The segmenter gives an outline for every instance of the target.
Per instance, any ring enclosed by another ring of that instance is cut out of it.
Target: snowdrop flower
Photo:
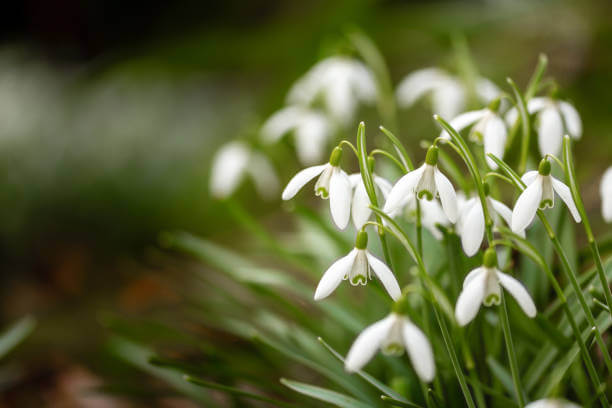
[[[210,183],[210,187],[211,193],[215,198],[222,199],[226,198],[232,194],[246,175],[250,176],[254,183],[257,191],[261,196],[267,199],[271,199],[276,195],[279,188],[279,183],[275,171],[265,156],[251,149],[242,142],[234,141],[225,145],[218,151],[213,160]]]
[[[293,131],[297,155],[301,163],[305,165],[311,165],[321,160],[327,143],[332,134],[332,128],[326,116],[318,111],[296,106],[290,106],[282,109],[273,114],[262,126],[261,133],[264,141],[271,143],[277,142],[285,135]]]
[[[470,134],[470,140],[484,145],[484,150],[488,166],[492,169],[497,169],[497,164],[486,155],[492,153],[499,158],[503,158],[507,137],[507,130],[505,122],[500,116],[498,112],[500,103],[500,99],[496,99],[490,103],[488,108],[474,111],[465,112],[454,118],[450,121],[450,125],[459,132],[468,126],[473,125]],[[444,129],[439,136],[445,139],[450,139],[450,137]]]
[[[554,205],[554,193],[556,192],[566,205],[576,222],[581,222],[581,217],[577,209],[571,194],[569,187],[562,182],[551,176],[551,164],[545,157],[540,163],[538,171],[529,171],[522,176],[522,180],[527,186],[525,190],[520,195],[515,205],[512,215],[511,229],[515,232],[519,232],[527,228],[533,220],[538,209],[552,208]]]
[[[315,290],[314,300],[322,300],[331,294],[338,286],[342,280],[348,280],[350,284],[354,286],[367,284],[368,279],[372,280],[371,273],[372,269],[393,300],[397,300],[401,296],[401,291],[398,283],[392,272],[386,264],[371,254],[367,249],[368,235],[363,229],[357,233],[355,248],[346,255],[333,263],[324,274]]]
[[[357,60],[344,57],[330,57],[318,63],[293,85],[289,92],[287,99],[290,104],[307,105],[312,104],[318,97],[322,97],[326,108],[334,118],[345,124],[349,123],[352,119],[356,110],[358,101],[369,103],[375,102],[377,95],[376,81],[373,74],[364,64]]]
[[[421,200],[425,198],[430,201],[439,196],[444,212],[451,222],[456,222],[457,216],[457,199],[455,191],[450,181],[437,169],[438,151],[438,146],[431,146],[428,151],[426,156],[425,163],[420,167],[408,173],[399,179],[392,189],[388,196],[383,209],[387,214],[397,214],[398,209],[407,202],[408,196],[416,194],[417,198]]]
[[[610,166],[605,172],[602,178],[600,187],[600,191],[602,202],[602,214],[605,221],[609,223],[612,222],[612,166]]]
[[[561,151],[563,135],[567,133],[572,137],[576,139],[580,138],[582,134],[582,123],[579,115],[576,109],[570,104],[564,101],[549,97],[537,97],[531,99],[527,105],[527,109],[530,114],[537,113],[538,142],[539,150],[542,155],[557,155]],[[518,117],[518,112],[516,108],[511,108],[506,115],[506,121],[510,127],[515,123]]]
[[[360,229],[369,219],[372,213],[370,206],[370,200],[365,187],[361,173],[356,173],[349,176],[349,179],[354,192],[352,198],[351,216],[356,229]],[[372,173],[373,182],[375,187],[382,195],[385,200],[392,187],[391,183],[385,179]]]
[[[434,112],[445,118],[453,118],[465,109],[467,91],[465,85],[457,78],[438,68],[426,68],[414,72],[405,77],[400,83],[397,88],[396,95],[398,102],[401,107],[409,107],[426,94],[431,94],[433,108]],[[476,95],[480,101],[486,104],[498,97],[501,93],[500,89],[493,83],[487,79],[483,78],[478,78],[476,82]]]
[[[432,349],[428,339],[419,328],[409,320],[405,311],[407,300],[403,297],[394,304],[392,313],[385,318],[369,326],[361,332],[351,347],[345,360],[345,369],[349,372],[355,372],[361,369],[374,355],[380,349],[384,354],[398,356],[402,354],[405,349],[419,378],[426,382],[431,382],[435,375],[435,364]]]
[[[541,400],[534,401],[526,405],[525,408],[581,408],[580,406],[574,403],[561,399],[539,399]]]
[[[330,203],[330,211],[333,219],[338,228],[343,229],[347,226],[350,217],[351,201],[351,188],[350,181],[347,174],[339,167],[342,151],[341,147],[335,147],[327,164],[309,167],[300,171],[289,181],[282,194],[282,200],[288,200],[293,198],[302,187],[315,177],[319,176],[314,188],[316,195],[324,199],[329,199]]]
[[[485,220],[482,205],[479,197],[473,197],[468,200],[464,204],[457,223],[457,231],[461,238],[461,241],[464,252],[470,257],[477,253],[482,243],[485,232]],[[502,218],[510,227],[512,216],[512,211],[503,203],[490,197],[488,184],[485,184],[486,202],[488,210],[494,225],[500,225]],[[524,231],[520,231],[519,235],[524,235]]]
[[[458,298],[455,310],[455,316],[457,321],[460,326],[465,326],[474,319],[482,303],[486,306],[499,305],[501,302],[501,285],[511,294],[528,317],[533,318],[536,314],[536,307],[528,292],[520,282],[509,275],[503,273],[497,269],[497,255],[494,248],[488,248],[484,255],[483,266],[472,270],[466,277],[463,284],[463,289]]]

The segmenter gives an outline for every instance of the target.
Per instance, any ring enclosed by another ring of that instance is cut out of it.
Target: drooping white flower
[[[538,171],[528,171],[522,176],[522,180],[527,186],[518,199],[512,213],[512,220],[511,229],[515,232],[519,232],[527,228],[531,223],[535,216],[538,209],[552,208],[554,205],[554,193],[556,192],[566,205],[576,222],[581,222],[581,217],[574,202],[571,192],[568,186],[551,175],[551,164],[546,158],[541,161]]]
[[[537,97],[530,100],[527,105],[527,109],[530,114],[537,113],[538,144],[540,152],[543,156],[548,154],[553,155],[557,155],[561,150],[564,134],[568,134],[575,139],[579,139],[582,134],[582,122],[576,109],[570,103],[549,97]],[[518,112],[516,108],[511,108],[506,115],[506,121],[510,127],[515,123],[518,117]]]
[[[213,160],[211,172],[210,185],[210,189],[211,193],[215,198],[222,199],[229,197],[237,188],[246,175],[250,176],[259,194],[266,199],[270,199],[277,195],[279,187],[278,179],[272,166],[264,155],[251,149],[243,142],[234,141],[223,146],[216,154]]]
[[[605,221],[609,223],[612,222],[612,165],[605,172],[602,178],[600,187],[600,191],[602,203],[602,215]]]
[[[461,238],[461,241],[464,252],[470,257],[477,253],[483,241],[485,233],[485,220],[482,205],[479,197],[472,197],[459,206],[460,209],[459,218],[456,225],[456,229]],[[500,225],[502,218],[509,227],[511,225],[512,211],[506,205],[499,201],[494,199],[488,195],[488,184],[485,184],[486,200],[488,212],[493,221],[494,225]],[[524,231],[520,231],[519,234],[524,236]]]
[[[377,88],[374,75],[364,64],[357,60],[344,57],[330,57],[319,62],[294,84],[289,93],[287,99],[289,104],[311,105],[317,98],[321,97],[327,109],[333,117],[346,125],[352,120],[356,110],[358,102],[371,103],[375,102],[377,95]]]
[[[435,375],[435,363],[430,342],[420,329],[409,320],[402,306],[406,301],[404,297],[394,304],[392,313],[385,318],[369,326],[360,333],[351,347],[345,360],[345,369],[349,372],[354,372],[359,370],[369,362],[379,349],[385,354],[399,356],[406,350],[415,371],[422,381],[431,382]]]
[[[459,296],[455,309],[455,316],[457,321],[460,326],[464,326],[474,319],[482,303],[486,306],[499,305],[501,302],[501,286],[514,297],[518,304],[528,317],[533,318],[537,313],[535,304],[527,291],[519,281],[497,269],[497,255],[494,248],[490,248],[485,251],[483,266],[472,270],[466,277],[463,284],[463,288]]]
[[[475,142],[483,144],[485,156],[488,166],[492,169],[497,169],[497,164],[486,155],[492,153],[499,158],[503,158],[507,137],[507,130],[505,122],[500,116],[498,112],[500,101],[499,99],[495,99],[488,108],[474,111],[465,112],[457,116],[450,121],[450,125],[459,132],[468,126],[473,125],[470,134],[470,139]],[[451,138],[444,129],[439,136],[447,139]]]
[[[467,91],[465,85],[457,78],[438,68],[427,68],[415,71],[405,77],[400,83],[396,91],[396,95],[398,102],[401,107],[410,107],[419,99],[429,93],[432,99],[433,111],[444,118],[453,118],[465,109]],[[476,95],[482,103],[487,104],[501,95],[501,90],[493,83],[487,79],[481,77],[477,79],[475,86]]]
[[[305,165],[310,165],[320,161],[323,157],[324,152],[327,143],[332,133],[332,127],[327,117],[319,111],[297,106],[291,106],[282,109],[274,113],[263,125],[261,131],[262,136],[265,142],[273,143],[278,141],[286,134],[293,132],[297,155],[301,163]]]
[[[561,399],[555,399],[557,398],[552,399],[542,399],[528,403],[524,408],[581,408],[581,406],[571,402]]]
[[[323,299],[330,295],[338,286],[342,280],[348,280],[352,286],[362,285],[366,285],[368,280],[373,278],[371,276],[372,269],[393,300],[397,300],[401,296],[401,291],[398,283],[392,272],[386,264],[371,254],[367,249],[367,245],[368,237],[366,232],[362,230],[357,235],[355,248],[346,255],[333,263],[326,271],[323,275],[315,291],[314,299],[319,300]]]
[[[457,200],[455,191],[451,183],[446,176],[437,169],[438,148],[432,145],[428,150],[424,165],[408,173],[399,179],[392,189],[388,196],[383,209],[388,214],[397,214],[398,209],[407,203],[408,196],[416,194],[417,198],[421,200],[424,198],[429,201],[439,197],[445,214],[452,223],[456,222],[457,216]]]
[[[361,173],[356,173],[349,176],[353,192],[351,212],[353,223],[356,229],[360,229],[369,219],[372,213],[370,206],[370,199],[367,193],[362,177]],[[385,179],[372,173],[373,182],[376,189],[380,192],[385,200],[392,187],[391,183]]]
[[[324,199],[329,199],[330,203],[330,211],[335,224],[341,229],[345,228],[349,222],[351,205],[351,185],[348,176],[339,166],[342,153],[342,148],[336,147],[331,154],[329,162],[325,164],[306,168],[297,173],[289,182],[282,193],[282,200],[288,200],[293,198],[302,187],[315,177],[319,176],[314,188],[316,195]]]

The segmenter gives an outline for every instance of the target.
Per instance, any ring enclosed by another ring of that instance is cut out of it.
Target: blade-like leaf
[[[348,396],[328,389],[299,382],[281,378],[281,383],[291,389],[299,393],[315,399],[320,400],[341,408],[371,408],[371,405]]]

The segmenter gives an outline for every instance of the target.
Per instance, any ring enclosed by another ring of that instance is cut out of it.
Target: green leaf
[[[371,405],[348,396],[328,389],[299,382],[281,378],[281,383],[287,387],[299,393],[310,397],[319,400],[329,403],[337,407],[344,408],[371,408]]]
[[[415,404],[411,402],[406,402],[402,400],[399,400],[382,394],[381,398],[384,402],[389,404],[390,405],[399,407],[414,408],[423,408],[419,405]]]
[[[13,324],[0,335],[0,358],[4,357],[12,350],[30,335],[36,325],[36,320],[31,316],[26,316]]]
[[[286,408],[294,408],[294,405],[281,401],[265,396],[252,393],[233,387],[208,381],[190,376],[186,375],[183,378],[188,382],[205,388],[223,391],[237,396],[252,399],[269,403],[277,407]]]

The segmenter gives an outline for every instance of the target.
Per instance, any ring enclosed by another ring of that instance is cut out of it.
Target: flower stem
[[[602,286],[607,305],[612,317],[612,293],[604,271],[602,262],[598,246],[591,228],[589,220],[580,195],[574,168],[571,150],[571,139],[566,135],[563,141],[563,146],[564,164],[567,182],[570,188],[576,206],[581,216],[586,235],[589,243],[589,247],[596,267],[598,276]]]
[[[529,149],[530,137],[530,128],[529,115],[525,98],[521,94],[518,88],[512,79],[506,78],[513,91],[516,101],[517,108],[520,116],[522,131],[520,158],[518,168],[519,173],[524,173],[526,167]]]
[[[499,316],[507,349],[509,362],[514,386],[519,407],[523,408],[525,404],[525,395],[520,380],[517,359],[513,343],[508,317],[506,300],[503,291],[501,291],[501,306],[499,309]]]
[[[476,407],[466,381],[465,375],[463,372],[453,344],[452,339],[445,321],[442,317],[439,309],[440,307],[433,293],[431,282],[428,274],[422,259],[415,247],[406,234],[397,224],[394,220],[378,208],[372,207],[372,210],[386,220],[387,225],[383,227],[398,239],[406,249],[417,264],[420,276],[425,283],[426,293],[429,300],[432,304],[436,320],[440,328],[445,346],[449,355],[455,374],[458,380],[468,408],[476,408]]]

